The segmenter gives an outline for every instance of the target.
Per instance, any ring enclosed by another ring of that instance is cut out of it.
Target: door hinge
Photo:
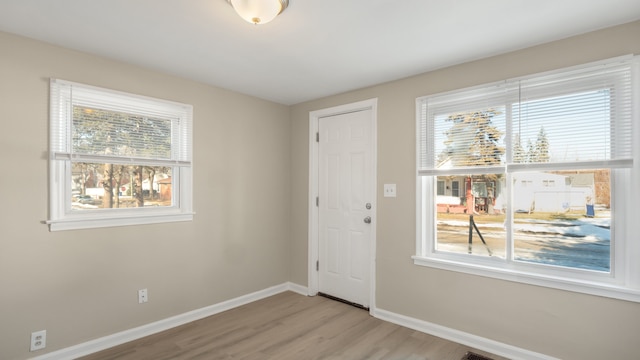
[[[319,260],[317,260],[316,263],[316,271],[319,271]]]
[[[319,207],[319,198],[317,195],[316,200],[316,206]]]
[[[319,142],[319,132],[316,132],[316,142]]]

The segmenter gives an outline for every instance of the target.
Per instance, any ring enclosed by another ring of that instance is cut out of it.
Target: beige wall
[[[640,21],[503,55],[464,64],[377,86],[292,106],[292,247],[292,282],[307,284],[307,264],[308,116],[310,111],[376,97],[378,101],[378,163],[377,256],[376,303],[379,308],[441,325],[522,348],[564,359],[637,359],[637,342],[640,331],[640,304],[556,290],[440,270],[414,265],[411,258],[415,251],[415,98],[431,94],[633,53],[640,54]],[[384,183],[397,183],[397,198],[383,198],[381,189]]]
[[[0,32],[0,158],[4,168],[0,180],[0,359],[20,359],[74,345],[284,283],[289,279],[290,139],[290,116],[288,107],[109,60],[63,49]],[[194,108],[194,197],[195,220],[191,222],[49,233],[42,221],[47,219],[48,84],[50,76],[58,78],[192,104]],[[30,332],[47,329],[47,346],[44,352],[29,353]],[[137,304],[137,290],[141,288],[149,289],[149,303]]]

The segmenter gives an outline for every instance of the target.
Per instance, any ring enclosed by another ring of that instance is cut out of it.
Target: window
[[[187,221],[192,219],[192,106],[103,89],[56,79],[51,79],[50,86],[50,218],[48,222],[51,231],[84,228],[144,224],[172,221]]]
[[[455,197],[459,197],[459,182],[457,181],[453,181],[452,184],[452,196]]]
[[[441,195],[444,196],[445,194],[445,181],[438,181],[437,184],[437,195]]]
[[[638,118],[632,94],[638,86],[632,80],[637,75],[638,60],[630,56],[605,62],[421,98],[417,99],[418,158],[417,163],[418,187],[417,211],[418,219],[416,264],[436,267],[559,288],[640,301],[640,282],[636,275],[639,269],[633,260],[640,256],[639,226],[627,215],[635,212],[635,202],[628,196],[639,173],[638,158],[638,131],[631,126]],[[462,187],[460,201],[439,197],[439,184],[451,179]]]

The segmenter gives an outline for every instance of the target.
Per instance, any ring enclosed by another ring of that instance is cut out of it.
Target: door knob
[[[372,217],[368,216],[364,218],[364,222],[368,224],[372,223],[371,222],[371,218]]]

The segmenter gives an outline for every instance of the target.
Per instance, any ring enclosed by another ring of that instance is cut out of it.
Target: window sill
[[[499,268],[477,264],[464,263],[448,259],[430,258],[419,256],[413,256],[414,264],[422,266],[480,276],[526,284],[546,287],[556,289],[587,294],[634,302],[640,302],[640,290],[627,287],[616,284],[609,284],[578,279],[573,279],[564,277],[533,273],[519,270]]]
[[[157,214],[117,217],[119,216],[96,218],[74,218],[44,221],[49,227],[50,231],[58,231],[95,228],[113,227],[137,225],[155,224],[160,223],[175,222],[192,221],[194,213],[166,213],[162,214]]]

